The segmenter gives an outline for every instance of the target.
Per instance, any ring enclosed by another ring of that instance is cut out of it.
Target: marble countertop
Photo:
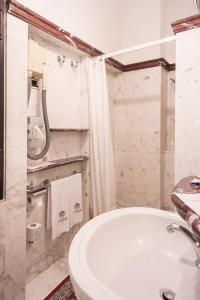
[[[191,181],[196,178],[199,178],[195,176],[190,176],[181,180],[175,187],[172,193],[171,198],[172,201],[176,208],[179,215],[188,223],[192,230],[195,236],[199,243],[200,243],[200,215],[196,212],[197,210],[196,208],[198,204],[200,208],[200,189],[195,189],[191,187]],[[191,205],[188,206],[185,202],[189,203],[190,199],[190,194],[191,196]],[[199,204],[195,203],[194,207],[194,201],[199,201]],[[186,197],[187,201],[184,201]],[[184,196],[186,195],[187,197]],[[199,200],[198,198],[199,195]]]

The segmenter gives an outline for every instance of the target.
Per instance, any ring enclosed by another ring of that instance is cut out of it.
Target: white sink
[[[75,291],[79,300],[158,300],[163,299],[160,295],[160,290],[167,288],[176,294],[175,300],[200,300],[200,271],[194,264],[196,258],[190,243],[180,232],[175,232],[171,234],[166,231],[166,226],[172,223],[186,225],[177,214],[155,209],[145,208],[126,208],[113,211],[99,216],[95,218],[82,227],[75,237],[70,247],[69,260],[70,273]]]

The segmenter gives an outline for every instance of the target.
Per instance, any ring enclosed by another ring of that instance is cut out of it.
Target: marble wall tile
[[[11,277],[7,275],[1,282],[0,280],[0,299],[3,300],[8,300],[12,299],[19,300],[24,300],[25,298],[25,288],[23,289],[19,286],[17,285],[15,281],[13,281]]]
[[[172,89],[170,78],[174,78],[174,73],[170,74],[170,75],[160,67],[124,73],[108,73],[108,83],[110,100],[112,127],[114,139],[115,158],[117,181],[117,203],[119,207],[138,206],[145,206],[163,208],[170,208],[168,198],[171,187],[173,188],[173,178],[174,173],[173,166],[174,126],[174,89]],[[165,155],[165,151],[170,152],[171,155]]]
[[[71,229],[69,233],[63,234],[54,241],[52,241],[51,230],[47,230],[46,225],[46,217],[47,205],[45,196],[42,198],[39,205],[35,202],[33,205],[27,204],[27,224],[33,222],[38,222],[42,225],[40,233],[37,240],[32,244],[27,243],[27,282],[29,282],[44,270],[51,266],[54,262],[68,254],[70,244],[72,239],[81,226],[89,219],[89,162],[80,162],[52,169],[30,174],[28,176],[28,184],[39,185],[47,178],[51,181],[72,175],[75,172],[82,172],[83,213],[84,221]],[[60,68],[67,74],[67,85],[60,86],[59,94],[66,94],[66,103],[61,108],[66,117],[67,122],[63,128],[88,128],[88,92],[87,67],[87,62],[76,55],[65,50],[63,44],[59,46],[55,43],[54,39],[49,40],[39,37],[36,32],[31,37],[37,44],[37,50],[31,52],[32,57],[29,57],[29,65],[33,67],[41,65],[41,60],[47,58],[48,64],[59,64],[55,59],[56,55],[64,53],[66,57],[65,62]],[[50,161],[78,155],[89,155],[89,146],[88,139],[90,134],[86,131],[72,131],[62,132],[52,131],[51,136],[50,149],[43,159],[36,161],[28,160],[28,165],[31,166],[41,165],[44,160]],[[55,96],[58,92],[58,86],[54,84],[51,88],[47,87],[48,91],[47,95],[52,110],[52,104],[56,109],[55,102]],[[77,70],[71,68],[70,63],[72,59],[78,61],[78,65]],[[50,112],[50,126],[58,128],[60,126],[52,126],[52,112]],[[60,78],[60,74],[57,69],[57,76],[62,83],[63,78]],[[80,105],[76,106],[78,100]],[[35,57],[37,53],[39,58]],[[64,118],[61,114],[60,118]],[[47,73],[50,71],[47,68]],[[70,118],[67,117],[70,113]]]
[[[143,207],[160,208],[159,205],[160,198],[159,196],[152,193],[148,194],[144,192],[140,191],[134,192],[136,191],[132,191],[130,192],[126,190],[122,188],[123,189],[118,190],[117,194],[117,198],[118,204],[117,204],[119,208],[128,207]]]
[[[161,67],[124,73],[115,75],[114,88],[115,86],[114,101],[114,122],[115,158],[117,178],[117,204],[120,206],[141,206],[160,207],[160,190],[161,136]]]
[[[33,205],[27,204],[27,223],[36,222],[41,223],[42,227],[41,232],[36,241],[32,244],[27,243],[27,281],[29,281],[35,277],[41,272],[48,268],[52,263],[68,254],[70,244],[72,239],[82,224],[89,220],[89,184],[88,165],[87,161],[82,163],[76,163],[66,166],[59,167],[51,170],[45,170],[34,174],[29,174],[28,179],[28,183],[32,182],[34,186],[41,184],[42,181],[47,178],[51,181],[68,176],[69,176],[75,172],[82,172],[83,186],[82,194],[83,200],[83,214],[84,218],[83,223],[73,227],[69,233],[63,234],[54,241],[52,241],[51,234],[51,230],[46,230],[46,199],[47,198],[43,197],[42,204],[37,205],[37,200]]]
[[[167,72],[163,70],[162,73],[162,87],[161,124],[161,208],[168,210],[174,210],[173,202],[172,204],[171,199],[171,193],[174,187],[175,183],[174,173],[175,171],[174,159],[175,143],[175,72]]]
[[[161,95],[161,67],[151,69],[124,73],[118,75],[115,84],[116,89],[115,98],[115,146],[116,150],[122,149],[123,150],[128,150],[153,153],[160,153],[160,115],[161,103],[160,99]]]
[[[111,131],[113,144],[113,148],[114,148],[115,138],[115,85],[117,73],[112,72],[107,66],[106,75],[108,76],[106,77],[107,81],[108,94],[109,98],[109,105],[110,113]]]
[[[176,76],[175,72],[169,72],[168,75],[168,91],[167,110],[167,149],[165,150],[174,152],[175,150],[175,101],[176,81]]]
[[[124,204],[125,207],[130,206],[142,206],[159,207],[160,203],[160,154],[155,154],[145,153],[129,151],[116,151],[115,155],[116,159],[117,181],[117,203],[120,205]]]
[[[60,158],[65,158],[82,154],[88,154],[87,143],[88,139],[87,138],[87,132],[81,131],[71,131],[67,132],[51,132],[50,135],[50,146],[48,151],[46,155],[41,159],[36,161],[28,159],[28,166],[35,166],[40,165],[45,161],[51,161],[56,160]]]
[[[86,65],[77,53],[69,50],[67,45],[55,39],[36,30],[32,30],[29,36],[29,69],[38,72],[43,72],[42,64],[46,63],[46,72],[45,70],[47,93],[47,102],[50,127],[55,128],[88,128],[88,99],[85,86],[85,79]],[[65,57],[63,62],[59,63],[58,60],[58,56],[62,58]]]
[[[176,45],[176,97],[175,116],[176,120],[175,141],[175,179],[176,183],[185,177],[192,175],[200,176],[200,141],[198,133],[200,128],[200,119],[199,115],[200,105],[199,97],[200,93],[200,82],[199,78],[200,70],[200,55],[199,51],[200,43],[200,28],[195,29],[177,34]]]
[[[25,207],[14,207],[15,212],[8,211],[7,215],[8,221],[6,231],[7,229],[6,244],[6,254],[5,258],[6,258],[5,262],[6,272],[12,280],[21,290],[25,290],[26,273],[26,254],[25,247],[26,227],[25,218],[26,211]],[[23,200],[25,197],[23,194]]]
[[[49,151],[47,156],[47,160],[54,160],[59,158],[60,157],[68,157],[78,155],[80,155],[81,151],[80,147],[81,145],[81,133],[79,132],[68,132],[62,133],[56,132],[52,132],[51,135],[51,143]]]
[[[3,279],[5,275],[5,260],[6,246],[5,248],[6,242],[6,223],[7,215],[6,206],[1,204],[0,209],[0,283]],[[1,288],[0,291],[1,293]]]
[[[1,237],[0,250],[0,263],[3,268],[0,277],[0,299],[4,300],[8,300],[12,299],[21,300],[25,299],[26,260],[26,241],[25,243],[26,216],[26,131],[27,83],[28,35],[28,25],[9,15],[8,14],[7,27],[7,90],[6,113],[6,194],[5,201],[0,204],[0,233]]]
[[[167,144],[168,140],[167,136],[168,128],[168,86],[168,72],[163,69],[161,69],[161,95],[160,100],[161,104],[160,117],[160,152],[163,153],[167,148]],[[162,162],[162,155],[161,157],[161,169],[162,167],[162,163],[164,166],[164,162]]]
[[[171,194],[173,189],[175,185],[175,177],[174,179],[175,171],[175,160],[174,162],[175,156],[174,151],[167,151],[163,154],[164,166],[164,175],[162,179],[162,189],[161,196],[162,208],[168,210],[174,210],[174,206],[171,200]]]

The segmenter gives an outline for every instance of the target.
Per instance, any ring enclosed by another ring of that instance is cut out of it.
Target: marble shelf
[[[65,165],[74,163],[79,162],[85,161],[89,159],[89,156],[83,155],[79,155],[77,156],[76,156],[60,159],[57,160],[44,162],[44,164],[37,166],[32,166],[27,168],[27,173],[29,174],[34,173],[45,170],[51,169],[56,167],[65,166]]]
[[[51,128],[50,131],[53,132],[62,132],[77,131],[75,132],[84,131],[89,131],[89,129],[87,128]]]

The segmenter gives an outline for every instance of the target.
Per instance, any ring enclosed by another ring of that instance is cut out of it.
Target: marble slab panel
[[[160,154],[153,154],[136,152],[126,151],[116,151],[116,155],[117,183],[117,202],[119,205],[130,206],[142,206],[159,207],[160,203]]]
[[[177,66],[176,73],[176,102],[175,110],[176,114],[175,116],[176,120],[175,149],[175,178],[176,182],[189,175],[200,175],[200,140],[198,134],[200,127],[200,117],[199,119],[200,103],[199,99],[200,91],[200,81],[199,77],[200,71],[200,54],[199,50],[200,44],[200,29],[198,28],[192,30],[179,33],[176,40],[176,55],[177,59],[176,66]]]
[[[175,177],[174,179],[175,173],[175,161],[174,163],[175,156],[173,151],[166,151],[163,155],[164,159],[164,163],[163,168],[164,168],[164,172],[162,180],[162,187],[161,198],[162,206],[161,204],[162,209],[170,210],[174,210],[174,207],[171,201],[171,193],[174,187],[175,183]]]
[[[43,271],[52,265],[52,263],[68,254],[70,244],[72,239],[82,224],[84,224],[89,218],[89,185],[88,163],[87,161],[83,162],[77,162],[70,165],[63,166],[54,168],[55,169],[44,170],[36,173],[32,173],[28,175],[28,184],[32,183],[34,187],[41,184],[45,179],[49,179],[51,181],[71,175],[75,172],[82,172],[83,188],[82,192],[83,202],[83,222],[72,228],[69,233],[63,234],[54,241],[52,241],[51,230],[46,230],[46,204],[47,206],[46,198],[44,197],[37,200],[31,204],[27,204],[27,224],[33,222],[37,222],[42,225],[40,234],[37,240],[32,244],[27,243],[27,282],[28,282],[37,276]]]
[[[1,267],[0,278],[0,299],[7,300],[15,299],[16,300],[25,300],[26,262],[26,244],[25,240],[26,232],[26,171],[27,167],[26,162],[26,125],[27,121],[26,117],[27,97],[27,74],[28,46],[28,26],[23,22],[8,14],[7,25],[7,74],[8,78],[7,83],[6,120],[6,190],[5,201],[0,204],[0,234],[1,238],[0,247],[0,263]]]
[[[161,67],[156,68],[131,72],[120,74],[116,77],[115,85],[116,89],[115,94],[115,150],[133,151],[155,153],[160,153],[160,124],[161,102]]]

